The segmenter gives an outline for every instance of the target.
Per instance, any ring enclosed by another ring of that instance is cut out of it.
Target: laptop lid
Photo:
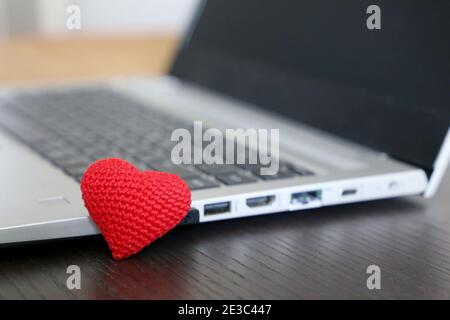
[[[242,1],[212,0],[204,1],[171,70],[172,75],[223,94],[229,95],[344,138],[380,151],[424,169],[436,186],[443,174],[450,154],[450,18],[450,0],[396,0],[376,0],[377,8],[369,7],[375,2],[363,0],[310,0],[292,1],[248,0]]]

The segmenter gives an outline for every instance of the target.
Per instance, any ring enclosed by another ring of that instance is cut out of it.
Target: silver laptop
[[[4,88],[0,94],[0,244],[92,235],[99,232],[83,205],[79,183],[84,171],[95,160],[110,157],[118,157],[128,160],[141,169],[173,172],[184,178],[192,189],[192,208],[181,224],[190,224],[284,212],[294,212],[326,206],[412,195],[432,196],[437,189],[450,158],[450,46],[449,1],[435,1],[432,6],[425,1],[378,1],[382,14],[381,29],[369,29],[366,24],[367,12],[361,1],[278,1],[244,0],[202,2],[167,76],[154,78],[120,78],[94,83],[75,83],[19,88]],[[171,134],[177,127],[192,130],[195,120],[201,120],[207,128],[279,129],[280,137],[279,169],[276,174],[261,175],[261,164],[174,164],[171,160]],[[321,214],[316,208],[309,213]]]

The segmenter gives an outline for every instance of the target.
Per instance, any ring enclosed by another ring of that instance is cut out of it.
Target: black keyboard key
[[[25,116],[18,111],[14,109],[16,107],[13,105],[5,105],[0,110],[0,124],[4,126],[19,138],[23,140],[26,144],[34,144],[47,141],[53,137],[52,133],[47,129],[41,127],[30,119],[25,118]]]
[[[110,157],[119,158],[127,161],[134,165],[138,165],[136,164],[140,163],[136,158],[128,154],[124,154],[126,153],[122,154],[115,154],[108,157]],[[148,166],[147,166],[148,168],[150,167]]]
[[[248,171],[255,174],[259,174],[261,166],[257,164],[238,164],[237,166],[242,169],[246,171]]]
[[[215,164],[211,165],[204,164],[200,165],[196,165],[196,168],[208,174],[215,175],[215,174],[224,173],[240,172],[241,170],[237,167],[233,165],[223,164]]]
[[[188,178],[184,179],[186,183],[187,183],[191,190],[197,190],[211,188],[218,187],[221,185],[220,184],[214,181],[200,177],[190,177],[192,178]]]
[[[264,180],[275,180],[279,179],[290,178],[296,176],[295,173],[291,172],[281,172],[279,171],[278,173],[271,175],[259,175],[260,178]]]
[[[53,150],[60,150],[68,147],[68,146],[67,142],[61,139],[55,138],[45,141],[38,142],[33,144],[32,147],[38,151],[38,152],[47,153]]]
[[[177,165],[171,162],[171,160],[159,160],[149,163],[149,164],[154,170],[173,173],[183,178],[194,177],[195,177],[199,176],[199,172],[195,171],[193,166],[181,165]]]
[[[286,162],[279,162],[279,168],[277,173],[272,175],[266,175],[262,174],[262,170],[263,166],[259,165],[252,165],[248,164],[244,165],[239,165],[239,167],[245,170],[249,171],[256,176],[264,180],[272,180],[288,178],[298,175],[306,176],[314,174],[313,172]]]
[[[147,163],[157,162],[161,160],[162,159],[166,159],[170,158],[170,155],[168,155],[160,150],[155,148],[151,149],[153,150],[143,150],[134,154],[134,155],[139,161]]]
[[[52,161],[60,167],[67,168],[82,167],[86,168],[93,162],[90,158],[76,157],[68,157],[70,158],[66,158],[56,159]]]
[[[217,174],[215,176],[216,179],[227,185],[233,185],[249,183],[255,182],[258,180],[253,177],[249,177],[240,173],[232,172],[231,173],[227,173]]]
[[[64,170],[71,176],[77,179],[81,179],[81,178],[88,167],[89,166],[81,166],[77,167],[73,167],[67,168]]]
[[[261,171],[253,174],[259,174],[260,177],[265,180],[273,180],[287,178],[295,176],[295,172],[291,170],[291,167],[285,163],[279,163],[279,167],[277,173],[276,173],[272,175],[265,174],[267,175],[263,175]]]
[[[153,169],[148,163],[137,161],[136,161],[132,164],[135,166],[140,170],[143,171],[153,170]]]
[[[304,176],[308,176],[313,175],[315,174],[311,171],[301,167],[290,164],[286,164],[286,166],[288,166],[290,170],[294,172],[299,175]]]

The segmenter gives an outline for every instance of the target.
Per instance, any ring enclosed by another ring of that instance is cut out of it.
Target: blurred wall
[[[8,34],[27,33],[36,28],[37,22],[37,17],[35,13],[37,9],[37,5],[35,1],[23,0],[17,0],[13,1],[7,0],[0,0],[0,36],[7,36]]]
[[[6,8],[6,4],[5,0],[0,0],[0,39],[6,36],[7,32],[9,31],[8,28],[8,23],[6,19],[7,17]]]
[[[23,34],[40,34],[54,36],[64,36],[79,33],[90,35],[100,34],[105,35],[155,33],[181,33],[187,25],[200,0],[0,0],[0,36]],[[67,14],[66,10],[69,5],[78,5],[81,10],[81,31],[69,31],[66,27]]]

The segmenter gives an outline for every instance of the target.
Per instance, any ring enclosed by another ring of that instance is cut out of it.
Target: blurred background
[[[75,32],[91,35],[143,34],[166,33],[178,34],[185,28],[199,0],[74,0],[0,0],[0,34],[3,38],[22,35],[67,36],[74,35],[74,31],[66,29],[66,8],[71,5],[78,5],[82,12],[82,29]]]
[[[68,79],[103,78],[112,76],[149,75],[158,75],[166,73],[177,50],[179,40],[201,0],[0,0],[0,84],[12,84],[30,81],[56,81]],[[69,29],[66,24],[71,13],[66,10],[75,4],[80,10],[81,29]]]

